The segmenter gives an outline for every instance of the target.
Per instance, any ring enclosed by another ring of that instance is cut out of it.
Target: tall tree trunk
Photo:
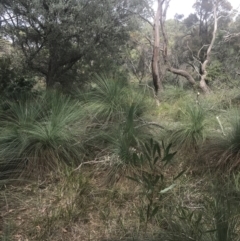
[[[53,79],[49,74],[47,77],[46,75],[46,89],[50,90],[50,89],[54,88],[54,83],[55,83]]]
[[[46,89],[48,89],[49,90],[54,88],[55,81],[56,81],[55,77],[56,73],[56,69],[54,63],[56,62],[52,59],[50,59],[49,62],[47,71],[46,76]]]
[[[160,33],[159,35],[160,28],[160,24],[159,20],[160,18],[160,14],[161,0],[158,0],[158,6],[157,11],[155,16],[154,25],[154,44],[153,48],[152,65],[152,75],[154,87],[156,93],[157,95],[158,91],[163,89],[162,81],[160,77],[160,71],[159,60],[160,42]]]
[[[217,12],[216,7],[217,9],[216,3],[214,3],[214,24],[213,35],[211,41],[211,42],[207,50],[206,57],[206,58],[202,64],[201,67],[201,72],[200,87],[203,91],[203,92],[207,94],[210,93],[210,89],[206,83],[207,72],[206,67],[207,69],[207,65],[210,59],[212,47],[213,47],[216,37],[218,20],[217,17]]]
[[[165,27],[165,23],[167,10],[170,2],[170,0],[161,0],[159,5],[160,7],[160,24],[163,37],[163,47],[162,54],[164,61],[164,62],[167,67],[167,71],[171,72],[171,73],[179,75],[185,78],[194,86],[198,85],[197,84],[193,77],[186,71],[181,69],[179,69],[172,67],[170,62],[168,58],[168,38]],[[164,9],[163,6],[164,2],[165,4]]]

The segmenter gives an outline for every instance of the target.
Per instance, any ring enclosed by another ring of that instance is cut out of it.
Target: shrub
[[[175,129],[172,133],[170,137],[170,142],[171,142],[175,145],[181,150],[189,151],[190,150],[198,148],[199,145],[202,144],[206,137],[206,113],[202,107],[197,105],[187,105],[185,109],[181,111],[181,115],[180,117],[182,122],[180,126]]]
[[[230,126],[225,135],[218,135],[212,138],[207,144],[203,146],[200,156],[204,159],[208,166],[216,168],[220,168],[221,170],[228,171],[232,171],[238,169],[240,164],[240,115],[239,111],[235,111],[230,118],[229,122]],[[226,128],[225,131],[226,133]]]
[[[18,70],[13,68],[12,66],[12,62],[10,58],[0,58],[0,94],[6,98],[17,99],[18,99],[24,94],[31,92],[35,84],[35,81],[33,77],[25,74],[25,75]]]
[[[88,93],[84,95],[80,95],[80,98],[85,101],[87,113],[89,113],[91,120],[103,123],[108,124],[112,122],[121,122],[125,117],[127,112],[132,104],[136,105],[137,107],[135,114],[139,117],[143,115],[147,110],[153,107],[153,103],[150,99],[147,92],[142,91],[135,89],[131,86],[125,81],[121,81],[117,79],[113,79],[106,76],[97,76],[95,80],[92,84],[92,89]]]

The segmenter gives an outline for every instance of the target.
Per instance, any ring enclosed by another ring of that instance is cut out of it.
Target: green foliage
[[[165,90],[162,95],[163,95],[163,101],[169,103],[173,103],[178,101],[178,102],[182,99],[186,98],[188,94],[188,92],[184,89],[179,87],[169,86],[165,89]]]
[[[135,89],[126,82],[126,80],[120,80],[105,76],[97,76],[96,80],[92,84],[92,90],[85,94],[83,98],[88,103],[86,107],[88,112],[93,114],[92,118],[96,118],[97,120],[105,123],[118,122],[125,118],[131,106],[134,105],[134,117],[142,117],[149,108],[153,107],[153,103],[148,96],[148,93]]]
[[[12,60],[8,57],[4,57],[6,58],[0,58],[0,92],[1,96],[6,98],[17,99],[21,97],[21,95],[31,92],[35,84],[35,81],[31,78],[22,75],[18,70],[13,68],[12,64]]]
[[[18,102],[9,103],[9,109],[4,112],[0,119],[0,159],[4,169],[14,169],[14,167],[22,166],[23,170],[27,170],[31,175],[34,170],[34,175],[49,170],[55,170],[61,163],[72,164],[80,161],[81,145],[81,135],[84,131],[84,127],[81,123],[82,112],[77,101],[73,101],[69,97],[53,93],[47,93],[46,95],[40,96],[36,99],[29,97]]]
[[[112,147],[111,148],[113,151],[117,156],[122,164],[133,164],[132,154],[135,150],[139,148],[139,143],[143,138],[144,140],[143,133],[140,134],[136,128],[136,124],[137,122],[134,123],[135,118],[134,117],[136,109],[136,106],[132,105],[129,110],[126,117],[126,121],[124,123],[119,125],[118,129],[116,129],[116,131],[112,130],[113,135],[112,136],[110,140],[111,145]]]
[[[133,175],[132,177],[128,177],[129,179],[134,181],[140,185],[142,189],[141,201],[140,214],[140,220],[147,225],[154,217],[158,213],[159,209],[162,199],[162,195],[163,195],[172,189],[175,185],[173,182],[183,174],[183,172],[180,173],[173,179],[171,184],[167,184],[166,179],[164,172],[165,167],[171,162],[176,153],[177,152],[170,152],[171,144],[166,147],[162,143],[162,147],[156,142],[151,139],[149,143],[145,143],[142,147],[142,153],[133,153],[133,160],[136,165],[140,166],[140,170]]]
[[[124,83],[107,77],[102,77],[98,76],[94,84],[93,85],[93,91],[90,92],[88,98],[91,101],[92,105],[90,103],[89,108],[94,108],[91,110],[94,114],[95,112],[95,117],[98,118],[102,119],[107,122],[115,119],[115,120],[120,118],[122,114],[122,108],[124,104],[124,98],[123,100],[125,88],[124,90],[125,85]]]
[[[15,18],[21,19],[21,23],[18,21],[13,25],[9,18],[4,19],[1,28],[2,32],[11,39],[14,39],[14,44],[22,50],[25,56],[28,67],[37,73],[45,76],[48,87],[53,87],[55,82],[60,82],[63,87],[72,87],[73,83],[78,80],[83,82],[85,78],[92,77],[92,73],[99,72],[108,71],[111,67],[116,68],[122,65],[121,55],[125,44],[129,37],[129,31],[140,26],[138,22],[132,20],[136,17],[127,10],[132,10],[148,15],[147,3],[143,1],[132,1],[127,5],[124,0],[104,1],[100,3],[97,1],[84,2],[86,1],[70,1],[56,0],[23,2],[20,0],[2,0],[0,6],[3,12],[9,12]],[[75,68],[75,64],[78,64],[78,69]]]
[[[226,135],[213,137],[210,142],[205,146],[203,146],[202,157],[206,160],[208,165],[212,167],[217,167],[223,170],[228,171],[232,171],[239,168],[240,158],[240,116],[239,111],[235,111],[231,113],[229,119],[230,129],[227,129]],[[225,131],[226,133],[226,128]]]
[[[140,143],[144,142],[152,136],[151,130],[147,123],[146,114],[151,112],[155,109],[155,104],[148,91],[129,84],[126,80],[103,75],[101,76],[96,76],[95,80],[89,84],[88,88],[84,91],[75,91],[75,98],[79,100],[79,104],[84,112],[84,121],[86,124],[86,134],[83,139],[85,158],[91,160],[96,157],[105,159],[110,161],[111,165],[108,166],[109,173],[108,177],[109,181],[116,181],[115,177],[118,176],[122,177],[126,174],[124,172],[131,169],[133,164],[132,153],[136,150],[140,149]]]
[[[180,126],[175,129],[172,133],[170,137],[170,141],[180,149],[183,150],[188,151],[192,149],[196,149],[200,144],[202,144],[206,137],[206,113],[204,109],[199,105],[195,104],[196,105],[192,104],[193,105],[188,105],[182,110],[181,115],[181,120],[182,122]]]
[[[224,80],[228,77],[227,76],[224,72],[223,68],[222,63],[221,63],[218,61],[213,61],[207,68],[207,80],[212,81],[217,80],[222,81],[220,80]]]
[[[239,199],[239,189],[232,178],[228,177],[224,180],[214,176],[209,180],[209,184],[197,206],[190,203],[187,205],[182,205],[182,199],[178,206],[173,207],[165,217],[165,222],[167,222],[167,228],[161,231],[160,237],[164,240],[175,241],[195,240],[198,241],[235,241],[239,240],[238,230],[240,218],[239,220],[240,209],[237,204]]]
[[[122,81],[104,76],[98,77],[92,84],[92,89],[88,91],[88,93],[81,94],[79,98],[83,101],[85,110],[90,124],[89,130],[91,133],[92,138],[90,138],[91,144],[96,143],[96,145],[103,144],[104,149],[108,146],[107,150],[109,151],[121,160],[122,164],[131,162],[131,152],[132,148],[138,148],[140,140],[144,140],[145,136],[148,136],[149,131],[147,131],[144,127],[139,131],[138,127],[143,121],[143,119],[147,112],[153,110],[150,108],[154,108],[154,102],[150,98],[146,91],[135,89],[130,85]]]

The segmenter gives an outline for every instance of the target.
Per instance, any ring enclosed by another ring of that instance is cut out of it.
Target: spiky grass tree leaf
[[[220,169],[225,172],[231,172],[235,170],[239,169],[240,165],[240,115],[239,111],[234,110],[229,117],[230,128],[226,130],[228,131],[225,136],[221,135],[217,135],[211,138],[207,144],[203,146],[200,154],[202,158],[208,166]]]
[[[150,109],[154,107],[153,100],[149,97],[148,93],[137,89],[127,84],[127,81],[118,80],[111,77],[106,76],[102,75],[103,76],[97,76],[94,82],[94,86],[92,90],[85,96],[85,103],[87,103],[86,108],[91,118],[101,122],[109,124],[113,122],[120,122],[125,121],[126,113],[130,114],[129,109],[132,108],[132,114],[134,115],[134,119],[137,117],[141,117]]]
[[[155,143],[153,150],[154,157],[157,153],[158,157],[161,157],[161,149],[159,143]]]
[[[180,149],[180,150],[185,151],[194,150],[203,143],[206,138],[206,113],[202,107],[194,104],[190,105],[190,104],[183,109],[181,117],[181,122],[182,122],[180,126],[176,128],[176,130],[172,132],[169,142],[172,143]]]
[[[126,176],[127,178],[131,180],[140,184],[142,184],[141,180],[139,178],[135,178],[130,176]]]
[[[115,80],[106,76],[96,76],[96,79],[94,83],[95,85],[94,90],[90,92],[89,96],[88,97],[88,101],[90,101],[88,108],[95,113],[96,118],[99,118],[106,122],[108,122],[112,120],[116,120],[120,118],[122,114],[122,104],[124,93],[124,88],[125,84],[123,82]]]
[[[174,182],[176,180],[183,175],[186,171],[187,170],[184,170],[180,172],[177,176],[173,178]]]
[[[21,160],[28,159],[28,166],[29,170],[43,170],[54,169],[61,163],[65,163],[69,164],[78,161],[81,151],[81,134],[84,130],[82,119],[82,112],[77,101],[73,101],[69,97],[52,92],[38,98],[40,99],[29,99],[11,104],[10,109],[6,112],[6,116],[1,121],[0,134],[0,159],[5,161],[10,160]]]
[[[159,158],[159,156],[158,156],[154,158],[153,163],[156,164],[158,162]]]

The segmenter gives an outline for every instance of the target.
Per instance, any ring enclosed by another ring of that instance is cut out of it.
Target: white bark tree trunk
[[[154,35],[154,44],[153,48],[152,65],[152,75],[154,87],[156,94],[161,90],[163,89],[162,81],[160,77],[160,72],[159,67],[160,69],[159,62],[160,43],[160,24],[159,20],[160,16],[160,12],[161,0],[158,0],[158,6],[157,11],[155,16],[154,25],[154,31],[153,29]]]

